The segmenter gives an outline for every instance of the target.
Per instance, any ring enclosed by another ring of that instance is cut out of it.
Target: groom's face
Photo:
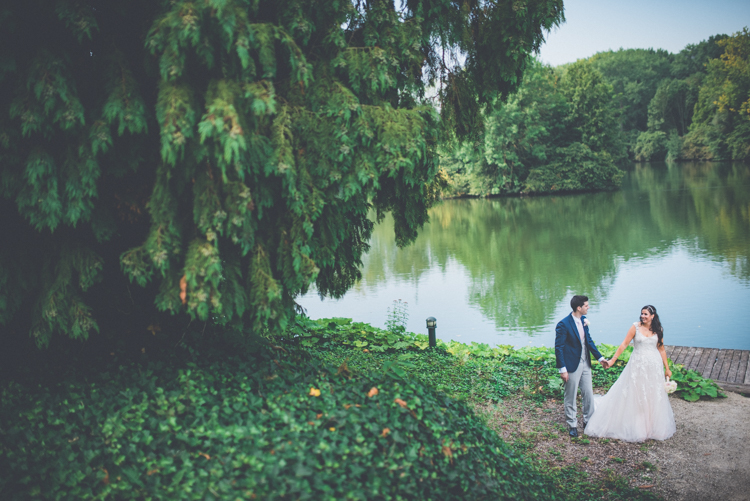
[[[580,314],[582,315],[586,315],[588,311],[589,307],[589,302],[587,301],[582,305],[584,306],[579,307]]]

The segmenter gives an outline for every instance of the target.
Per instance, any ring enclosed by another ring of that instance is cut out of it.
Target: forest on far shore
[[[598,53],[589,58],[553,68],[536,60],[530,62],[518,91],[504,102],[485,111],[483,132],[476,141],[442,146],[441,172],[447,185],[445,194],[451,196],[473,195],[477,196],[617,189],[624,173],[618,168],[630,161],[729,160],[748,161],[750,155],[750,32],[745,28],[731,36],[717,35],[696,44],[690,44],[677,54],[659,49],[625,49]]]

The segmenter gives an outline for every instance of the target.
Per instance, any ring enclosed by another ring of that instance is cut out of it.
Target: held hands
[[[610,361],[609,361],[605,359],[605,360],[600,361],[600,363],[604,369],[608,369],[613,364],[610,364]]]

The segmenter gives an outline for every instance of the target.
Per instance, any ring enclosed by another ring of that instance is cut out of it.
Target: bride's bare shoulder
[[[635,335],[637,326],[637,322],[630,326],[630,327],[626,336],[626,341],[628,341],[632,339]]]

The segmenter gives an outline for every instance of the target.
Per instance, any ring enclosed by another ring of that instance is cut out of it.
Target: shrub
[[[682,149],[680,154],[681,158],[688,160],[698,160],[717,161],[730,158],[726,151],[725,138],[718,129],[710,124],[692,124],[690,131],[683,138]]]
[[[647,132],[639,133],[634,149],[635,160],[639,162],[658,161],[664,161],[668,153],[668,137],[666,133],[661,131]]]
[[[681,153],[683,146],[683,141],[682,139],[675,130],[671,130],[666,144],[667,150],[667,156],[666,160],[670,162],[675,161],[681,158]]]
[[[580,143],[574,143],[568,147],[556,149],[553,161],[546,165],[532,170],[527,178],[523,191],[527,193],[542,193],[574,191],[614,190],[620,187],[624,174],[616,165],[611,155],[606,152],[594,152],[587,145]]]
[[[109,371],[89,380],[68,377],[55,384],[33,386],[10,382],[3,388],[0,415],[0,499],[246,499],[550,499],[554,496],[546,483],[466,406],[414,380],[400,379],[396,373],[351,375],[344,364],[338,370],[321,370],[322,362],[298,351],[287,355],[280,347],[275,354],[250,357],[220,353],[182,353],[163,363],[113,365]]]

